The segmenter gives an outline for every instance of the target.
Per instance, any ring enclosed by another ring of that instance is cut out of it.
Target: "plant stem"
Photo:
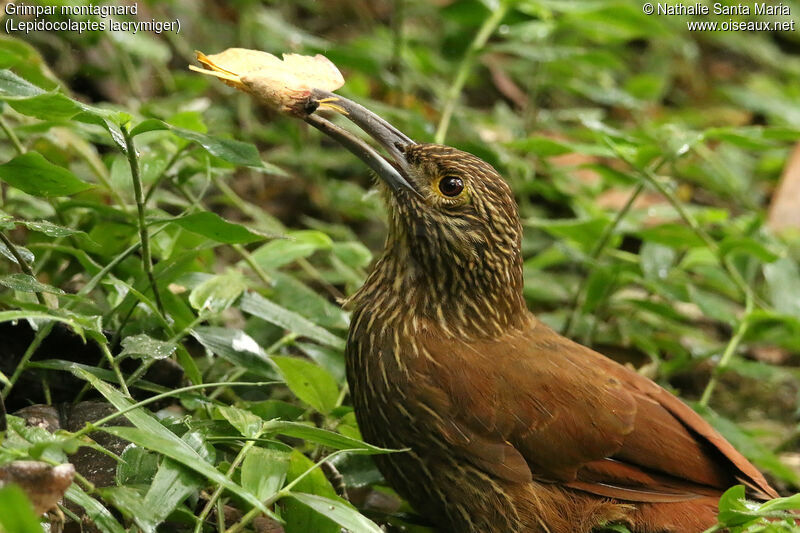
[[[13,145],[19,156],[26,153],[26,149],[21,143],[16,135],[11,128],[10,128],[2,117],[0,117],[0,127],[6,135]]]
[[[628,213],[636,200],[642,192],[644,188],[644,183],[640,182],[628,198],[622,209],[618,211],[614,219],[604,230],[603,234],[591,252],[590,257],[591,261],[596,261],[603,253],[620,223]],[[563,329],[563,334],[568,337],[572,335],[574,328],[581,313],[580,307],[584,298],[589,276],[583,276],[576,291],[570,306],[571,313]]]
[[[272,280],[268,274],[258,264],[249,252],[240,244],[233,244],[232,247],[243,259],[265,286],[269,287],[272,283]]]
[[[502,1],[499,5],[483,23],[464,55],[459,66],[455,77],[446,94],[443,110],[433,141],[440,144],[444,142],[455,106],[472,68],[476,56],[485,45],[487,41],[505,16],[511,4],[509,1]]]
[[[702,407],[707,407],[713,392],[719,380],[719,377],[730,362],[749,326],[750,322],[750,318],[753,308],[753,301],[749,294],[746,298],[745,314],[739,323],[735,332],[728,343],[719,362],[714,369],[710,378],[704,390],[699,403]]]
[[[181,156],[191,145],[187,143],[176,151],[158,176],[153,182],[144,197],[144,203],[147,204],[158,186]]]
[[[194,533],[202,533],[202,526],[211,510],[215,505],[224,489],[223,485],[219,485],[213,493],[199,515],[198,514]],[[256,440],[247,440],[239,451],[234,459],[231,463],[226,473],[226,477],[230,479],[238,466],[243,460],[245,456],[256,444]]]
[[[152,289],[157,308],[162,315],[166,316],[153,272],[152,260],[148,232],[145,219],[145,206],[142,189],[142,184],[134,142],[126,125],[121,127],[124,138],[126,147],[126,154],[130,167],[138,213],[138,222],[142,254],[142,263]]]
[[[36,351],[46,337],[52,330],[55,323],[53,322],[49,322],[42,327],[26,350],[9,379],[9,383],[2,392],[2,397],[7,398],[16,382],[22,373],[27,367],[27,365],[35,351]]]

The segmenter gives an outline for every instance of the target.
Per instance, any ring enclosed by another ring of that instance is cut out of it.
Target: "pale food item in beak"
[[[338,69],[332,62],[322,55],[308,56],[297,54],[283,54],[283,60],[267,52],[240,48],[230,48],[220,53],[209,55],[196,51],[197,60],[208,68],[201,68],[191,65],[189,69],[216,77],[231,86],[252,95],[261,103],[278,111],[302,117],[317,108],[306,109],[310,102],[312,89],[334,91],[344,85],[344,78]],[[314,104],[325,105],[325,101],[315,101]],[[335,109],[335,104],[326,106]]]

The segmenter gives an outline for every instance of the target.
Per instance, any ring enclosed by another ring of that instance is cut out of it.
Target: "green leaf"
[[[0,322],[28,319],[35,320],[44,320],[61,322],[71,327],[76,333],[82,337],[85,329],[101,335],[101,321],[102,317],[71,314],[65,311],[53,310],[49,313],[40,311],[22,310],[16,310],[0,312]]]
[[[57,288],[40,282],[35,278],[27,274],[19,273],[0,276],[0,284],[13,290],[24,292],[46,292],[56,294],[65,294],[63,290]]]
[[[111,111],[85,104],[55,90],[47,92],[42,89],[21,78],[8,70],[0,70],[0,99],[5,101],[18,112],[44,120],[72,119],[77,121],[97,124],[103,126],[113,135],[113,130],[130,118],[129,114]]]
[[[239,224],[233,223],[226,220],[214,213],[206,211],[196,213],[170,220],[171,222],[189,231],[219,242],[229,244],[248,243],[265,239],[265,236],[258,234]]]
[[[157,508],[148,509],[145,505],[141,493],[136,488],[129,486],[111,486],[99,488],[98,491],[105,501],[109,502],[123,514],[127,518],[132,518],[136,517],[146,522],[152,521],[153,513]]]
[[[217,327],[197,327],[192,330],[192,335],[208,350],[226,359],[236,365],[269,379],[275,379],[280,374],[273,361],[269,359],[261,346],[247,334],[240,330]]]
[[[283,356],[273,356],[272,360],[278,365],[290,390],[300,399],[322,413],[327,415],[336,405],[339,394],[338,386],[334,378],[325,370],[313,363],[299,358]]]
[[[252,258],[265,270],[275,269],[301,258],[306,258],[318,250],[325,249],[330,249],[333,243],[327,235],[321,232],[312,230],[290,231],[284,239],[276,239],[260,247],[252,253]]]
[[[284,171],[277,166],[263,162],[255,145],[231,139],[220,138],[200,132],[171,125],[157,119],[146,119],[131,130],[131,135],[137,135],[151,131],[168,130],[177,136],[186,140],[198,143],[209,153],[232,164],[250,167],[263,170],[276,175],[287,175]]]
[[[16,157],[0,166],[0,178],[8,184],[34,196],[53,197],[71,195],[88,189],[92,186],[82,181],[69,171],[48,161],[38,152],[32,151]]]
[[[770,264],[764,265],[763,269],[765,278],[766,278],[771,301],[777,311],[791,315],[796,317],[800,317],[800,270],[796,262],[788,258],[782,258]]]
[[[247,292],[242,298],[240,305],[242,311],[249,313],[301,336],[309,338],[325,345],[344,350],[345,340],[318,326],[307,319],[272,302],[253,292]]]
[[[759,508],[759,512],[785,511],[786,510],[800,510],[800,494],[794,494],[794,495],[786,497],[774,499],[764,503]]]
[[[149,132],[154,131],[169,130],[170,126],[161,120],[155,119],[149,118],[151,119],[145,119],[130,130],[130,135],[134,137],[140,134]]]
[[[273,496],[283,486],[289,467],[290,454],[282,451],[257,447],[253,447],[246,454],[241,467],[241,482],[243,487],[251,492],[262,501]]]
[[[229,269],[226,273],[214,276],[204,281],[195,287],[191,292],[189,296],[189,301],[192,307],[200,311],[209,311],[212,313],[218,313],[230,307],[247,287],[246,278],[237,270]]]
[[[24,261],[30,265],[34,262],[35,258],[34,254],[24,247],[17,245],[15,247],[17,251]],[[0,242],[0,255],[1,255],[9,260],[15,264],[19,264],[16,258],[4,243]]]
[[[22,489],[17,484],[11,484],[0,488],[0,531],[12,533],[43,533],[43,530],[35,513],[33,506]]]
[[[761,261],[767,263],[777,260],[779,256],[775,253],[767,248],[764,244],[750,237],[727,237],[720,242],[720,252],[724,255],[746,254],[755,257]]]
[[[257,416],[248,411],[231,406],[218,406],[217,411],[243,436],[249,438],[257,438],[262,432],[263,420]]]
[[[676,248],[705,246],[705,242],[690,228],[683,225],[672,223],[668,223],[640,230],[637,233],[639,237],[645,241],[652,242]]]
[[[5,68],[0,71],[0,97],[12,97],[25,98],[45,93],[44,90],[34,85]]]
[[[170,131],[182,138],[196,142],[213,155],[234,164],[246,166],[259,167],[263,164],[257,149],[253,144],[229,139],[220,138],[190,130],[176,127],[170,127]]]
[[[314,510],[328,518],[347,530],[352,533],[382,533],[383,531],[378,525],[362,515],[356,510],[349,506],[339,501],[312,494],[307,494],[296,492],[292,492],[289,496]]]
[[[149,484],[157,471],[158,465],[158,455],[150,452],[139,446],[132,445],[126,447],[120,456],[121,461],[117,463],[116,478],[117,485],[140,484]]]
[[[178,505],[202,486],[202,478],[190,469],[171,459],[165,458],[159,467],[144,499],[145,508],[152,510],[149,518],[139,517],[133,517],[137,524],[147,533],[156,533],[157,528]],[[182,439],[186,441],[186,436]]]
[[[285,520],[285,533],[340,533],[341,527],[334,521],[315,511],[309,511],[308,507],[291,498],[283,498],[280,502],[283,509],[282,515]],[[293,492],[301,493],[310,493],[333,499],[338,498],[336,492],[322,471],[309,459],[297,450],[293,450],[286,481],[291,482],[303,475],[305,476],[294,485]]]
[[[742,485],[737,485],[724,492],[719,501],[719,508],[718,521],[725,526],[734,526],[741,525],[753,520],[753,514],[748,508],[745,502],[745,487]]]
[[[17,223],[25,226],[30,230],[42,233],[47,236],[56,238],[65,237],[78,234],[85,234],[82,231],[57,225],[47,221],[31,221],[19,220]]]
[[[93,524],[103,533],[126,533],[125,529],[121,526],[108,509],[99,502],[85,493],[75,482],[69,488],[65,495],[68,500],[83,508]]]
[[[291,311],[301,314],[319,326],[330,328],[347,329],[349,321],[349,315],[339,306],[332,303],[325,297],[303,283],[293,276],[280,271],[270,273],[273,282],[272,289],[272,298],[276,303],[285,307]]]
[[[177,350],[177,345],[173,342],[162,341],[153,338],[145,334],[141,334],[123,338],[121,342],[123,349],[119,356],[130,356],[137,359],[154,360],[165,359],[171,356]]]
[[[675,250],[673,248],[653,242],[645,242],[642,246],[640,253],[641,264],[641,268],[645,278],[649,280],[662,280],[666,279],[671,267],[673,266],[676,256]]]
[[[327,430],[301,423],[279,420],[270,420],[263,425],[265,433],[282,435],[301,439],[338,450],[358,450],[358,453],[370,455],[376,454],[393,453],[399,451],[374,446],[361,440],[356,439]]]
[[[583,250],[587,251],[593,248],[600,239],[608,222],[600,218],[593,218],[589,219],[573,219],[559,220],[537,219],[529,219],[524,223],[531,226],[543,229],[555,237],[564,238],[571,240],[579,244]]]
[[[156,420],[143,409],[138,408],[126,413],[126,418],[136,427],[104,427],[100,429],[138,445],[165,455],[204,476],[211,481],[229,490],[266,514],[274,518],[273,514],[251,493],[235,483],[207,462],[198,452]],[[120,411],[130,407],[134,404],[114,388],[85,371],[79,369],[74,371],[77,376],[87,381]]]
[[[361,243],[356,241],[349,242],[339,242],[333,243],[332,248],[333,254],[344,262],[348,266],[352,268],[364,268],[368,266],[372,259],[372,254],[368,248]]]

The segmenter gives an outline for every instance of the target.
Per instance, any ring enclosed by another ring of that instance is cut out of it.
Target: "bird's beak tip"
[[[389,160],[379,155],[366,143],[330,123],[323,125],[324,119],[307,117],[307,121],[342,144],[357,156],[378,174],[380,178],[396,191],[406,189],[418,193],[408,179],[408,166],[405,154],[407,148],[416,143],[380,116],[347,98],[323,90],[313,90],[311,101],[317,105],[316,109],[329,109],[344,116],[357,125],[391,155]]]

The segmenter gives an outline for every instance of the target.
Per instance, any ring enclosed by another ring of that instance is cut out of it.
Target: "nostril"
[[[394,145],[395,148],[401,153],[405,153],[406,149],[406,145],[403,143],[399,142],[395,142]]]

